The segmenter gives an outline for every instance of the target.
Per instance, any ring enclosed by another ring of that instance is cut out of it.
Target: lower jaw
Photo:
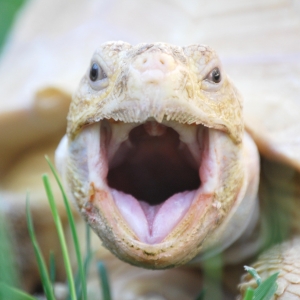
[[[218,211],[213,207],[212,203],[214,198],[214,194],[206,194],[195,191],[195,196],[186,212],[182,218],[164,238],[156,236],[157,240],[153,243],[142,239],[133,231],[124,214],[120,214],[120,209],[115,205],[115,201],[112,194],[108,191],[102,190],[94,190],[94,199],[89,206],[82,209],[83,213],[92,227],[101,238],[105,246],[108,248],[121,259],[134,265],[152,269],[164,269],[184,264],[191,260],[199,252],[206,237],[209,232],[214,230],[218,223],[219,218]],[[155,237],[145,236],[153,242]]]

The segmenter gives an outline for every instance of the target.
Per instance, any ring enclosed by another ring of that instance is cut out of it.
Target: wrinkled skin
[[[108,42],[100,46],[91,59],[91,63],[74,96],[69,111],[67,133],[57,150],[56,161],[69,192],[83,215],[107,248],[121,259],[135,265],[155,269],[168,268],[186,263],[197,256],[206,257],[226,249],[255,224],[257,213],[256,197],[259,167],[257,150],[249,136],[244,132],[241,97],[226,75],[216,54],[211,48],[201,45],[192,45],[183,48],[162,43],[131,45],[121,42]]]

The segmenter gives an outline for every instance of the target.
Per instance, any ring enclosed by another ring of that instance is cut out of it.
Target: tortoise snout
[[[167,73],[172,71],[175,69],[176,65],[174,58],[168,54],[156,52],[152,53],[146,52],[139,56],[134,63],[133,67],[141,73],[141,77],[144,82],[153,83],[157,83],[161,81]]]

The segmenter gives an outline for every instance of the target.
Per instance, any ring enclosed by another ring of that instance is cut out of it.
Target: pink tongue
[[[187,191],[175,194],[163,203],[155,206],[152,206],[143,201],[139,201],[132,196],[116,190],[111,188],[111,193],[118,208],[119,208],[120,212],[131,228],[143,243],[154,244],[161,242],[179,222],[187,212],[195,196],[196,191]]]

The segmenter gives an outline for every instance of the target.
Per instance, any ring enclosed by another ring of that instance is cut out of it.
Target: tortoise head
[[[216,54],[210,47],[199,45],[180,47],[162,43],[132,45],[121,42],[108,42],[100,46],[93,55],[90,65],[74,96],[69,110],[67,133],[57,151],[57,161],[66,185],[80,212],[98,235],[108,249],[124,261],[148,268],[166,268],[186,263],[197,255],[209,251],[220,251],[238,238],[252,215],[257,183],[258,162],[256,148],[249,138],[245,137],[240,96],[225,73]],[[239,223],[239,228],[231,229]]]

